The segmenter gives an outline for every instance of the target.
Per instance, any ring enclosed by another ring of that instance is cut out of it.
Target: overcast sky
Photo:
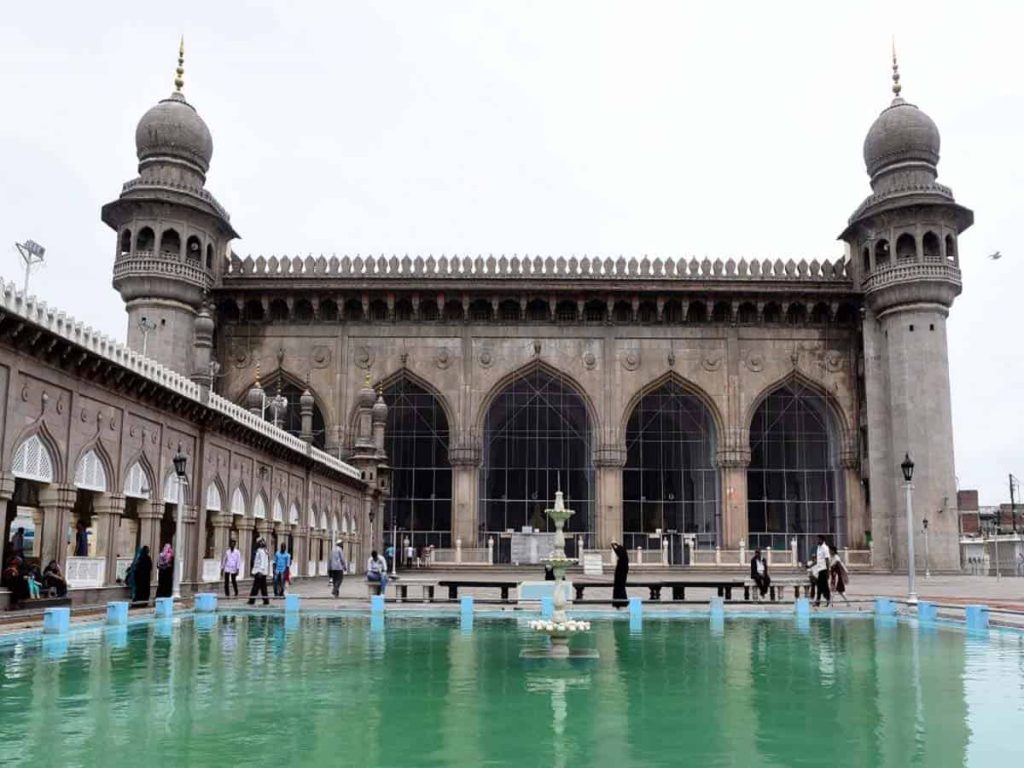
[[[242,239],[233,246],[239,254],[417,253],[835,258],[844,253],[836,237],[869,188],[861,157],[863,135],[890,98],[890,36],[897,37],[905,97],[929,113],[943,133],[940,177],[976,215],[977,224],[960,240],[965,291],[952,309],[949,330],[957,468],[961,488],[980,488],[983,504],[1007,499],[1007,472],[1024,476],[1024,363],[1021,316],[1024,262],[1019,231],[1023,193],[1024,5],[1009,3],[725,3],[561,1],[251,2],[8,3],[0,23],[0,68],[5,103],[0,138],[0,276],[22,281],[14,241],[32,237],[47,246],[47,264],[32,277],[32,292],[121,339],[126,315],[110,280],[116,237],[100,222],[99,211],[135,173],[134,129],[141,114],[171,91],[178,35],[186,34],[186,95],[209,125],[216,144],[207,186],[229,210]]]

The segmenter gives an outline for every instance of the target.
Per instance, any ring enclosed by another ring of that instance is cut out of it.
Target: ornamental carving
[[[331,357],[331,352],[330,347],[323,345],[319,345],[312,348],[310,359],[310,364],[312,368],[321,369],[326,368],[330,365]]]
[[[843,369],[845,361],[841,353],[835,350],[829,350],[824,356],[824,368],[830,372],[837,372]]]
[[[241,369],[247,368],[250,362],[250,357],[248,351],[244,346],[236,345],[230,350],[229,357],[231,362],[236,368]]]
[[[702,359],[702,368],[709,372],[714,372],[719,370],[722,365],[722,360],[721,356],[705,355]]]
[[[622,366],[629,371],[634,371],[638,369],[641,361],[639,350],[628,350],[623,357],[622,362]]]
[[[362,369],[368,370],[372,367],[374,359],[374,354],[372,349],[367,345],[362,345],[356,349],[354,359],[355,365]]]
[[[479,361],[482,368],[490,368],[494,362],[494,354],[492,350],[487,347],[480,352]]]
[[[758,353],[750,353],[745,360],[745,364],[748,369],[753,372],[761,372],[764,368],[764,357]]]
[[[596,357],[592,350],[586,350],[582,357],[583,364],[585,368],[589,370],[593,370],[596,366]]]
[[[435,364],[438,368],[443,370],[448,368],[452,361],[452,356],[447,347],[440,347],[435,354]]]

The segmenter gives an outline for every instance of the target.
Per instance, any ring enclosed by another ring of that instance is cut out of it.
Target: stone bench
[[[773,602],[784,599],[784,591],[788,587],[793,589],[795,599],[800,597],[800,590],[808,585],[805,579],[794,578],[788,578],[784,579],[772,579],[769,585],[769,591],[768,598]],[[756,601],[759,597],[759,592],[753,579],[747,579],[744,584],[744,599],[748,601],[753,597]]]
[[[424,602],[433,602],[435,597],[435,590],[438,581],[425,579],[412,579],[402,578],[396,581],[389,581],[389,584],[393,583],[397,594],[397,601],[407,601],[409,598],[409,588],[419,589],[420,593],[420,600]]]

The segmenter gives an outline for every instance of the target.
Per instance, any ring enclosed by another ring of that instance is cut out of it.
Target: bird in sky
[[[1002,258],[1002,254],[1001,251],[996,250],[998,251],[996,251],[989,255],[989,259],[994,260],[998,260]]]

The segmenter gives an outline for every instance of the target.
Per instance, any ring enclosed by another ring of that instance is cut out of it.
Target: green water
[[[647,621],[638,634],[624,621],[594,621],[594,631],[582,644],[599,650],[598,662],[521,662],[520,651],[539,642],[513,621],[481,620],[466,634],[453,619],[389,619],[384,631],[372,630],[367,618],[304,618],[287,623],[280,617],[251,615],[141,624],[122,631],[103,629],[74,633],[67,642],[33,639],[0,646],[0,765],[347,766],[752,766],[896,766],[1013,765],[1024,753],[1024,642],[1017,634],[975,638],[947,628],[922,632],[910,624],[878,625],[871,619],[816,619],[801,630],[789,619],[731,619],[717,629],[704,620]]]

